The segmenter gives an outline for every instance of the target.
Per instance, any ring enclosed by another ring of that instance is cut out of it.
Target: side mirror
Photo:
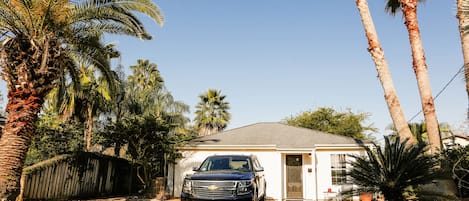
[[[198,171],[199,169],[199,167],[193,167],[192,170],[194,171]]]
[[[259,172],[264,171],[264,168],[263,167],[259,167],[254,169],[256,170],[254,171]]]

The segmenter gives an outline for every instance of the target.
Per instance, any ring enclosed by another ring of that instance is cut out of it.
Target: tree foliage
[[[190,136],[185,128],[189,120],[184,114],[188,111],[188,106],[181,102],[174,100],[170,92],[166,90],[163,79],[156,65],[146,60],[138,60],[136,65],[131,66],[132,75],[128,76],[123,86],[125,90],[121,100],[117,102],[114,110],[115,115],[109,118],[102,128],[99,134],[104,140],[105,143],[112,145],[117,149],[126,146],[127,157],[137,164],[141,167],[138,172],[138,177],[143,184],[144,190],[147,190],[152,180],[157,176],[163,176],[166,161],[173,160],[178,156],[175,150],[176,145]]]
[[[351,137],[357,139],[363,139],[367,138],[367,132],[375,132],[377,128],[375,128],[370,125],[367,126],[363,125],[369,115],[365,113],[361,113],[355,114],[350,109],[344,112],[337,111],[332,108],[325,107],[321,107],[314,111],[306,111],[294,116],[289,117],[282,121],[290,125],[307,128],[324,132],[328,133],[341,135]]]
[[[84,146],[84,142],[81,134],[82,134],[84,128],[82,124],[76,121],[62,121],[59,114],[50,108],[46,108],[44,112],[40,116],[37,125],[36,134],[33,139],[27,154],[27,159],[24,166],[28,166],[41,161],[63,154],[68,154],[72,152],[82,150]]]
[[[208,91],[200,95],[199,94],[200,102],[196,106],[195,118],[194,119],[196,128],[199,130],[199,135],[201,136],[210,135],[218,132],[224,130],[227,126],[231,118],[231,114],[227,111],[230,109],[229,103],[225,100],[226,96],[221,94],[221,90],[208,89]]]
[[[65,122],[70,120],[79,122],[85,125],[86,129],[83,130],[83,136],[85,143],[85,148],[87,151],[91,151],[94,128],[101,114],[109,113],[112,107],[112,103],[116,100],[119,92],[120,81],[115,71],[111,70],[105,74],[100,74],[96,72],[96,67],[92,65],[88,65],[83,62],[79,62],[78,80],[74,82],[62,83],[55,88],[49,96],[49,102],[54,103],[54,107]],[[61,81],[66,82],[63,78]]]
[[[137,13],[143,14],[150,17],[158,24],[162,24],[163,19],[159,9],[151,0],[104,0],[100,1],[88,0],[79,1],[59,0],[26,0],[22,1],[14,0],[0,1],[0,66],[2,70],[2,77],[6,82],[8,93],[8,103],[6,107],[8,117],[0,139],[0,183],[0,200],[15,200],[19,193],[21,172],[25,161],[28,148],[35,133],[37,120],[46,96],[57,84],[63,77],[65,72],[69,73],[70,79],[76,80],[78,67],[74,61],[82,60],[94,65],[103,73],[107,73],[110,65],[107,56],[114,52],[101,42],[102,34],[115,34],[133,36],[143,39],[151,39]]]

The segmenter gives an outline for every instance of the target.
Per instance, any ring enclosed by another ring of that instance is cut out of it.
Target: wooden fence
[[[80,152],[69,155],[58,156],[26,168],[23,170],[23,174],[21,182],[21,192],[20,197],[24,200],[59,200],[89,198],[111,196],[127,195],[135,193],[138,189],[139,184],[137,182],[135,168],[126,160],[119,158],[92,153],[84,152]]]

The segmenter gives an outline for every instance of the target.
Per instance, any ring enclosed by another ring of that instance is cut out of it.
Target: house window
[[[346,155],[344,154],[332,154],[331,157],[331,171],[332,185],[338,185],[345,184],[347,183],[347,179],[346,172],[347,171],[346,166]]]

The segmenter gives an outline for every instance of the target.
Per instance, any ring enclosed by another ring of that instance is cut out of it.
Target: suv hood
[[[253,177],[253,173],[249,172],[231,171],[206,171],[202,172],[197,172],[190,176],[189,179],[194,180],[249,180]]]

